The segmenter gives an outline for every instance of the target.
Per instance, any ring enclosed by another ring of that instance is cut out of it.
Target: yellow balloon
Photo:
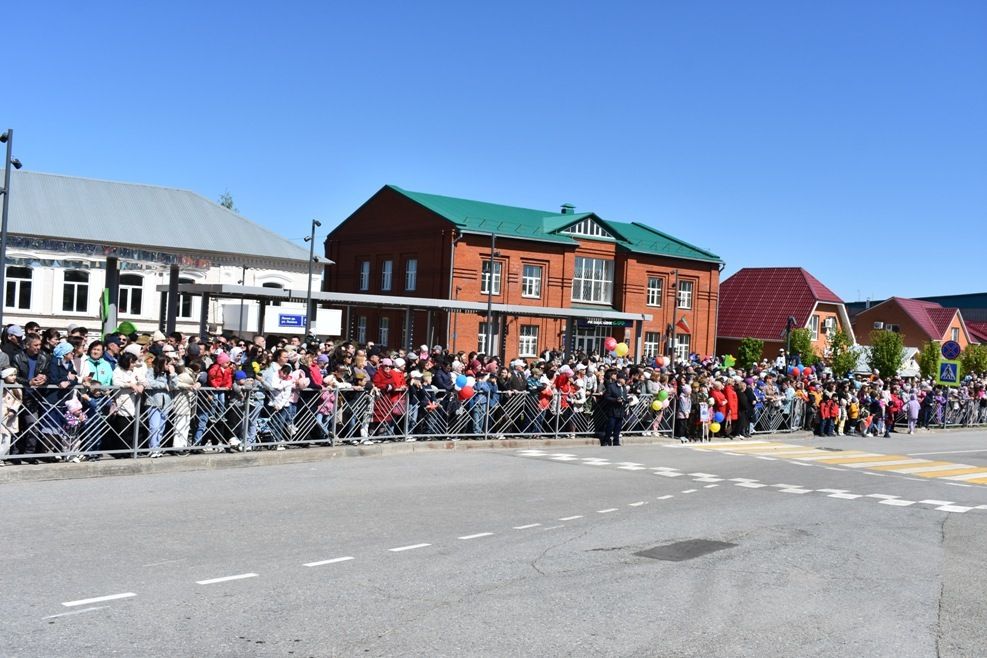
[[[656,411],[660,411],[663,407],[663,403],[662,402],[658,400],[654,400],[651,406],[652,410]]]
[[[712,422],[709,427],[710,431],[715,434],[715,433],[719,432],[720,428],[720,424],[716,422]]]
[[[616,345],[615,350],[618,357],[624,357],[628,353],[629,349],[626,343],[621,342]]]

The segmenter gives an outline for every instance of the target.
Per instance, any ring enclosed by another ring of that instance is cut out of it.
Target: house
[[[898,297],[892,297],[884,301],[858,312],[853,321],[857,334],[867,335],[873,330],[888,330],[900,332],[905,346],[921,349],[924,344],[930,341],[944,342],[950,340],[957,341],[963,349],[972,341],[961,312],[958,308],[944,307],[935,302]]]
[[[764,357],[774,357],[786,344],[787,327],[810,329],[815,352],[822,354],[827,346],[827,336],[837,329],[843,329],[855,343],[854,333],[842,299],[802,267],[771,267],[766,268],[744,268],[723,281],[720,290],[720,305],[717,326],[717,354],[736,354],[740,341],[745,338],[755,338],[764,342]]]
[[[530,357],[549,349],[600,351],[606,336],[627,342],[634,356],[665,354],[672,348],[682,357],[692,352],[713,353],[721,261],[718,256],[642,223],[609,220],[594,212],[579,212],[567,203],[558,211],[539,210],[411,191],[387,184],[335,228],[326,238],[325,255],[337,264],[327,271],[324,291],[366,294],[368,304],[348,307],[344,335],[361,342],[369,340],[390,346],[442,345],[450,349]],[[403,299],[425,298],[432,304],[406,313],[369,304],[382,295]],[[447,300],[446,308],[435,309],[435,300]]]

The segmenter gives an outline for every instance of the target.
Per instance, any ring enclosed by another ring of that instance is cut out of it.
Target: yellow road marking
[[[816,460],[817,463],[840,464],[862,463],[888,461],[898,461],[910,458],[898,455],[864,456],[855,456],[851,455],[829,459]]]
[[[906,470],[916,468],[925,468],[939,466],[946,466],[952,464],[952,462],[943,462],[930,461],[926,462],[921,462],[909,464],[903,464],[891,466],[874,466],[872,470],[889,471],[893,471]]]
[[[915,475],[928,478],[936,478],[956,475],[975,474],[973,473],[983,472],[987,478],[987,468],[975,467],[967,467],[963,468],[958,468],[954,470],[940,471],[925,473],[916,473]]]

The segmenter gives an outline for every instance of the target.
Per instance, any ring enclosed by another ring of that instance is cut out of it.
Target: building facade
[[[862,335],[869,335],[872,330],[888,330],[900,333],[905,347],[920,349],[929,341],[956,341],[963,348],[973,342],[965,324],[962,312],[957,308],[946,308],[935,302],[897,297],[892,297],[857,313],[853,320],[856,330]]]
[[[571,206],[549,212],[408,191],[386,185],[328,235],[325,255],[337,264],[327,270],[324,289],[330,291],[506,304],[524,308],[525,314],[500,314],[488,325],[486,314],[415,311],[407,321],[401,311],[350,307],[344,334],[361,342],[372,341],[390,346],[442,345],[457,350],[530,357],[549,349],[601,351],[604,338],[612,336],[643,355],[667,354],[673,347],[680,355],[713,353],[721,260],[715,255],[642,224],[608,221],[593,213],[576,213]],[[595,318],[594,310],[649,314],[653,318],[634,328],[631,323]],[[585,309],[585,317],[569,321],[537,315],[539,308]]]

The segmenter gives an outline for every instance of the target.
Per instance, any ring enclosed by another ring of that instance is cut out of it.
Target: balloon
[[[603,345],[607,352],[613,351],[617,345],[617,340],[612,337],[607,337],[604,341]]]
[[[715,399],[711,397],[707,399],[707,401],[709,405],[711,405],[715,404]]]
[[[719,432],[720,430],[720,424],[717,422],[712,422],[709,426],[710,431],[715,434]]]
[[[467,385],[467,377],[461,374],[456,377],[455,386],[461,389]]]
[[[659,410],[663,409],[662,401],[658,400],[654,400],[651,405],[652,410],[657,411],[661,411]]]
[[[657,356],[655,360],[656,367],[660,368],[664,367],[665,363],[665,358],[661,356]]]
[[[614,349],[618,357],[624,357],[628,353],[629,349],[626,343],[621,342],[616,345]]]
[[[465,387],[470,387],[474,386],[476,381],[474,376],[467,376],[466,378],[466,382]]]
[[[798,378],[801,374],[801,370],[797,367],[793,367],[790,373],[793,377]]]
[[[474,389],[470,386],[465,386],[458,392],[459,400],[466,400],[470,398],[474,395]]]
[[[669,399],[667,399],[663,401],[663,408],[667,408],[666,409],[671,405],[671,400]]]
[[[722,423],[724,419],[724,415],[723,413],[718,411],[714,415],[714,421],[717,423]]]
[[[814,371],[812,367],[808,366],[803,369],[804,374],[808,375],[812,375]]]
[[[657,393],[657,398],[662,401],[666,400],[669,396],[668,391],[663,389]]]

